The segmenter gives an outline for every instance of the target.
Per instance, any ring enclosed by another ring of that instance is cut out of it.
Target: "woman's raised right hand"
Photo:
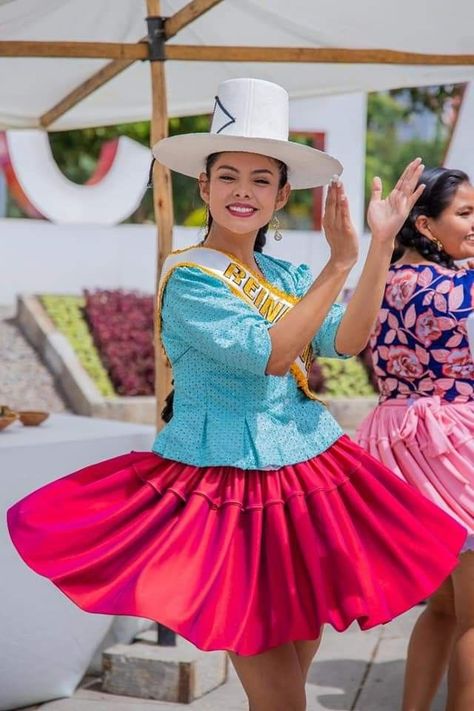
[[[331,181],[327,191],[323,221],[323,229],[331,251],[330,262],[339,268],[350,269],[357,262],[359,249],[358,235],[352,222],[347,197],[342,183],[338,177]]]

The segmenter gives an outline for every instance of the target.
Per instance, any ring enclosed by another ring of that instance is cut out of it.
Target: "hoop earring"
[[[274,230],[274,234],[273,237],[275,241],[281,241],[283,237],[282,233],[280,231],[280,222],[276,214],[275,214],[272,219],[270,224],[270,228]]]

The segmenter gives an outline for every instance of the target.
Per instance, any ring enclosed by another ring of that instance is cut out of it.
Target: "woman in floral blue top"
[[[431,599],[416,625],[410,642],[403,711],[422,711],[429,707],[445,668],[449,661],[449,710],[465,711],[474,707],[474,363],[470,354],[465,321],[474,310],[474,272],[469,261],[460,268],[453,261],[474,258],[474,189],[465,173],[453,169],[425,170],[420,180],[426,186],[398,236],[398,247],[388,277],[382,306],[371,341],[373,363],[381,394],[379,407],[361,424],[358,436],[361,445],[466,527],[468,535],[458,567]]]

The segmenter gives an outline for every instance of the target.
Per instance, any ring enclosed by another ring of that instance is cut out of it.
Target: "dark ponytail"
[[[467,174],[461,171],[443,168],[425,169],[418,182],[425,185],[425,189],[411,211],[408,217],[396,238],[396,245],[392,258],[392,263],[398,260],[407,248],[415,249],[425,259],[447,268],[456,270],[457,268],[451,255],[449,254],[433,240],[421,234],[417,229],[415,225],[417,218],[422,215],[436,219],[451,203],[460,185],[469,181]]]
[[[161,414],[163,420],[166,424],[172,419],[173,411],[174,389],[172,389],[166,398],[164,407]],[[257,233],[254,245],[254,250],[261,253],[266,243],[266,234],[270,223],[260,228]],[[288,181],[288,172],[286,164],[276,159],[273,159],[277,162],[279,170],[279,190],[283,188]],[[212,167],[220,153],[213,153],[208,156],[206,162],[205,171],[208,178],[210,178],[210,172]],[[206,232],[203,242],[205,242],[210,230],[213,220],[212,215],[208,212]]]

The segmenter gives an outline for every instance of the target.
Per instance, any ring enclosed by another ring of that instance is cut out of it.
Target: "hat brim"
[[[294,189],[311,188],[328,184],[334,175],[341,175],[343,168],[342,164],[327,153],[302,144],[274,139],[234,136],[204,133],[193,133],[173,136],[163,139],[153,146],[153,155],[158,161],[172,170],[191,177],[198,177],[205,169],[206,158],[211,154],[218,152],[243,152],[259,154],[278,159],[288,166],[288,181]]]

